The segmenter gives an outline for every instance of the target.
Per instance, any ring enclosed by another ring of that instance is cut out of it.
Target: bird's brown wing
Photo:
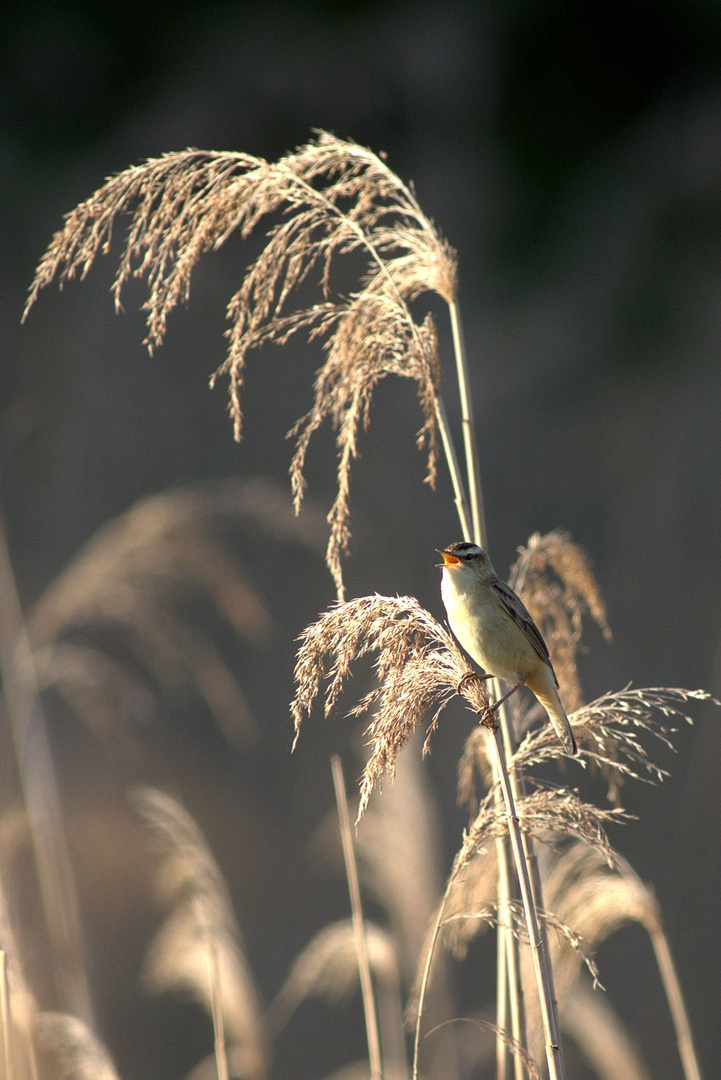
[[[539,656],[548,666],[552,671],[557,687],[558,683],[547,646],[539,630],[527,609],[513,589],[498,578],[491,582],[491,587],[508,614],[523,632]]]

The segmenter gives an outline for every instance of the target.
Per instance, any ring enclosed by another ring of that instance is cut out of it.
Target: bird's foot
[[[486,706],[479,714],[479,723],[491,731],[496,731],[498,727],[499,723],[496,710],[497,704]]]
[[[497,712],[500,706],[517,691],[522,684],[521,682],[516,682],[504,695],[491,705],[487,706],[480,715],[480,723],[484,726],[493,731],[497,729],[498,725]]]
[[[474,670],[468,669],[461,678],[457,686],[457,693],[462,694],[467,684],[476,681],[483,682],[493,677],[489,674],[482,674]]]

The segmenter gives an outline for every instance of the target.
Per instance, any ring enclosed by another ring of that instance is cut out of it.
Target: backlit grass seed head
[[[387,773],[393,774],[397,754],[418,725],[428,721],[426,743],[436,725],[440,712],[454,694],[468,666],[452,636],[412,597],[386,597],[375,595],[335,605],[303,633],[295,671],[296,695],[292,708],[297,741],[303,716],[310,713],[314,699],[322,692],[326,717],[336,705],[355,661],[370,653],[375,654],[376,685],[351,711],[350,715],[374,714],[366,730],[371,751],[361,782],[361,797],[358,817],[362,815],[374,785]],[[488,705],[483,685],[474,680],[466,683],[462,694],[474,710],[481,713]]]
[[[611,632],[607,622],[605,606],[586,555],[565,533],[557,530],[544,535],[534,533],[525,548],[519,548],[520,557],[512,569],[510,583],[522,598],[547,643],[559,682],[562,699],[569,713],[579,708],[582,703],[576,660],[581,638],[583,616],[588,613],[601,628],[606,639],[611,640]]]
[[[673,751],[672,737],[678,723],[694,723],[687,710],[693,701],[716,701],[707,691],[678,688],[627,688],[622,691],[606,694],[577,710],[572,717],[575,732],[579,738],[582,759],[597,767],[607,784],[609,801],[616,803],[622,785],[627,778],[652,783],[659,782],[669,774],[652,759],[646,747],[647,736],[651,736]],[[553,746],[543,730],[536,730],[526,736],[509,763],[509,769],[524,770],[554,757]]]
[[[298,443],[290,472],[297,508],[304,491],[303,465],[310,436],[327,418],[338,433],[338,495],[329,515],[331,529],[327,559],[341,597],[343,593],[340,558],[348,543],[348,486],[360,428],[367,427],[371,397],[376,384],[390,373],[416,380],[423,418],[418,442],[428,450],[428,480],[435,478],[439,374],[435,330],[430,316],[418,324],[408,307],[422,292],[434,292],[451,304],[457,289],[455,254],[420,208],[414,194],[375,153],[321,131],[315,140],[273,163],[245,154],[188,150],[148,161],[114,176],[67,217],[38,266],[26,308],[26,315],[42,288],[56,277],[61,285],[77,276],[84,278],[98,255],[109,253],[119,218],[130,218],[113,290],[117,310],[129,279],[147,279],[147,346],[151,351],[162,343],[171,311],[189,298],[191,273],[204,253],[219,249],[235,231],[245,238],[266,218],[265,248],[246,272],[226,311],[230,322],[228,357],[210,381],[227,374],[230,384],[230,410],[237,439],[242,429],[241,397],[247,354],[265,343],[285,344],[296,332],[324,342],[325,358],[316,376],[313,407],[292,429]],[[366,264],[359,291],[340,297],[333,289],[332,271],[336,261],[361,255]],[[294,307],[292,297],[307,279],[319,285],[319,302]]]

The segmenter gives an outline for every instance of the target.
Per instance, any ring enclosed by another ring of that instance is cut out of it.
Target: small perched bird
[[[463,648],[487,673],[486,677],[499,677],[513,686],[501,700],[505,700],[522,685],[527,685],[545,709],[562,744],[569,753],[578,753],[573,732],[558,693],[558,683],[545,642],[530,614],[513,589],[499,579],[486,552],[475,543],[457,542],[438,552],[443,556],[441,593],[451,629]]]

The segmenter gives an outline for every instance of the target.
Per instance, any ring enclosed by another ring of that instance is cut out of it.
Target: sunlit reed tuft
[[[156,886],[159,898],[167,906],[168,914],[148,953],[145,974],[147,983],[157,992],[165,990],[190,992],[212,1017],[221,1054],[225,1058],[224,1031],[229,1043],[244,1050],[248,1077],[260,1078],[266,1075],[266,1051],[261,1031],[260,1011],[252,975],[241,947],[240,934],[223,877],[195,821],[172,797],[151,787],[135,791],[134,802],[150,830],[159,858],[156,873]]]
[[[351,715],[373,715],[365,733],[370,739],[371,753],[363,774],[358,818],[362,816],[373,788],[386,773],[393,774],[397,754],[419,724],[427,723],[426,743],[435,729],[440,712],[455,693],[468,666],[452,636],[412,597],[384,597],[375,595],[335,605],[303,633],[296,666],[296,696],[292,706],[297,741],[303,717],[310,712],[323,682],[328,682],[323,694],[326,717],[334,710],[349,675],[352,663],[373,652],[377,684],[351,709]],[[474,710],[482,712],[488,707],[483,685],[474,680],[467,682],[462,693]]]
[[[69,215],[39,264],[26,309],[26,315],[41,289],[56,277],[61,285],[76,276],[85,277],[97,256],[109,253],[121,218],[130,221],[113,290],[118,311],[124,286],[132,277],[148,280],[146,344],[152,350],[163,342],[170,312],[189,297],[191,273],[204,253],[220,248],[235,231],[245,238],[266,218],[266,244],[229,303],[228,357],[215,376],[228,374],[236,438],[242,429],[241,395],[248,353],[268,342],[284,345],[298,331],[325,342],[325,359],[316,376],[313,408],[292,429],[298,440],[290,474],[298,507],[305,487],[303,470],[309,438],[328,419],[338,434],[338,493],[330,515],[329,565],[342,596],[341,554],[348,546],[349,483],[359,430],[367,426],[372,395],[377,383],[390,373],[416,381],[424,419],[417,441],[428,449],[428,479],[433,481],[436,468],[436,433],[440,379],[435,328],[430,315],[418,323],[408,305],[426,290],[453,304],[457,287],[455,254],[423,213],[413,193],[374,152],[321,131],[316,140],[273,163],[245,154],[187,150],[147,161],[113,177]],[[366,266],[358,291],[338,295],[332,274],[336,261],[359,255]],[[313,274],[322,300],[294,308],[291,298]]]

